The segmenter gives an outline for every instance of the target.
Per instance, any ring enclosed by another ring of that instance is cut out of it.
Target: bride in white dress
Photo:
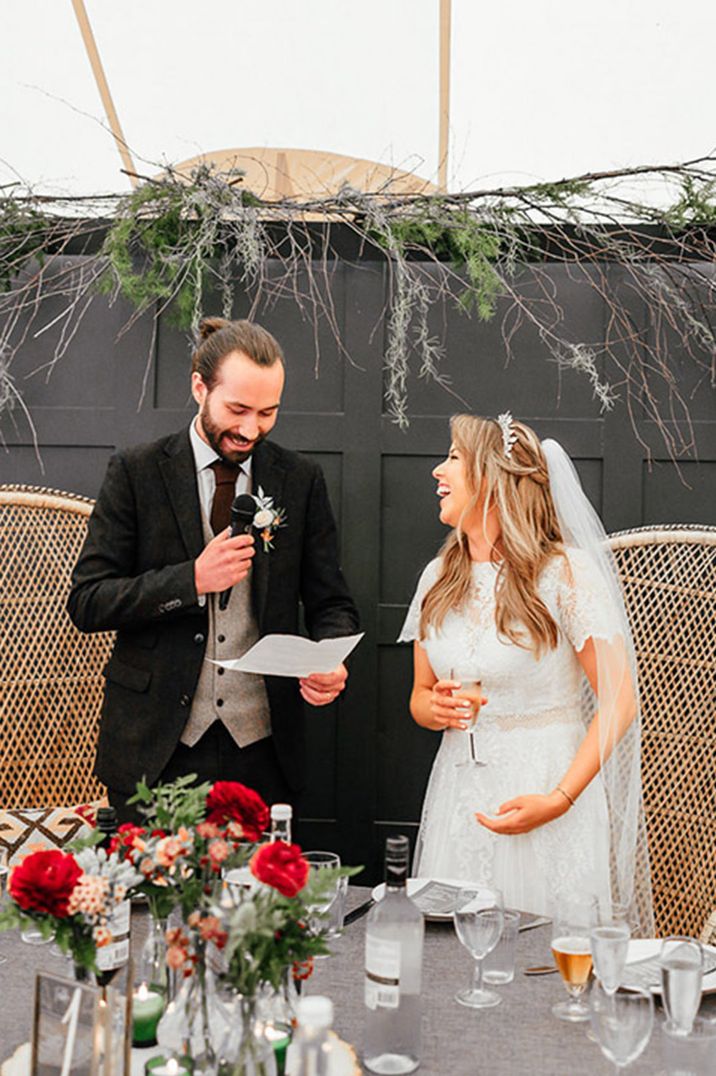
[[[507,414],[497,420],[458,415],[451,423],[452,441],[448,458],[435,469],[441,522],[453,528],[440,553],[423,571],[399,640],[414,641],[414,684],[409,708],[418,725],[443,733],[425,798],[413,872],[415,876],[480,881],[501,888],[507,906],[552,915],[561,901],[597,896],[602,910],[626,904],[635,931],[648,934],[653,928],[639,776],[639,721],[633,653],[620,592],[603,544],[603,535],[566,455],[554,441],[543,446],[533,431]],[[482,697],[473,734],[474,765],[468,738],[469,701],[460,691],[460,681],[480,680]],[[584,521],[596,530],[596,542],[583,539]]]

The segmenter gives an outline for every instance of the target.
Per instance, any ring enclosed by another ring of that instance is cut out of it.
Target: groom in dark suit
[[[89,524],[87,537],[74,572],[67,610],[81,631],[117,630],[116,644],[108,667],[95,770],[123,821],[136,817],[126,803],[142,776],[151,784],[195,772],[201,780],[237,780],[256,788],[267,802],[295,801],[304,781],[304,735],[302,698],[314,707],[329,704],[343,691],[347,675],[345,667],[299,680],[224,671],[209,660],[241,656],[261,635],[299,632],[299,599],[303,604],[306,629],[313,640],[355,633],[359,619],[339,567],[335,525],[320,467],[265,439],[276,422],[284,381],[283,355],[277,341],[257,324],[215,318],[203,321],[192,363],[192,392],[200,411],[189,427],[171,436],[117,453],[111,460]],[[260,492],[273,503],[255,518],[254,534],[230,537],[229,510],[235,494]],[[219,594],[232,587],[229,605],[221,610]]]

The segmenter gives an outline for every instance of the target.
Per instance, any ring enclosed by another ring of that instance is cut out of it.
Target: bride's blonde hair
[[[428,626],[439,628],[448,612],[462,608],[468,596],[472,581],[472,565],[467,538],[461,527],[466,517],[482,499],[484,521],[490,506],[496,505],[501,525],[500,545],[502,556],[497,576],[495,617],[498,634],[526,649],[533,649],[538,656],[546,649],[557,647],[559,628],[536,590],[540,575],[551,556],[563,554],[562,537],[550,491],[547,467],[539,439],[530,427],[513,420],[510,426],[515,438],[509,458],[505,453],[502,430],[496,420],[468,415],[457,415],[450,422],[452,441],[464,462],[467,486],[472,495],[456,527],[447,538],[440,552],[441,566],[438,578],[423,600],[419,633],[424,639]],[[497,563],[499,556],[493,548],[492,557]]]

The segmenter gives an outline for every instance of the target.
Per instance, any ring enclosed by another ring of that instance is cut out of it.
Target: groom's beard
[[[265,438],[266,434],[261,433],[243,449],[236,447],[230,439],[234,436],[231,430],[223,429],[214,422],[209,407],[209,396],[207,396],[200,409],[199,418],[208,443],[221,459],[230,464],[235,465],[240,464],[250,457],[256,446]]]

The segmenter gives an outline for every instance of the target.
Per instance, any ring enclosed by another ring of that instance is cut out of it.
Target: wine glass
[[[455,994],[455,999],[462,1005],[473,1008],[486,1008],[495,1006],[502,1000],[499,994],[483,987],[482,976],[482,963],[485,956],[495,948],[502,932],[504,920],[502,894],[497,890],[479,886],[465,886],[458,893],[453,917],[457,936],[462,945],[469,951],[475,963],[472,984]]]
[[[660,953],[660,958],[662,985],[662,998],[671,1033],[685,1035],[690,1034],[701,1000],[703,972],[703,948],[698,940],[688,937],[669,937],[663,940]]]
[[[641,1055],[649,1040],[652,1030],[654,1013],[653,1000],[649,992],[637,989],[626,991],[618,990],[608,995],[600,985],[595,983],[590,1000],[590,1016],[596,1039],[604,1056],[614,1064],[617,1073]]]
[[[325,890],[321,900],[309,904],[310,926],[313,933],[318,933],[321,928],[323,919],[327,914],[338,897],[340,878],[336,875],[334,879],[334,884]],[[312,872],[322,872],[329,871],[336,872],[341,865],[340,856],[336,853],[324,851],[310,851],[303,853],[303,858],[308,862]]]
[[[469,759],[461,762],[456,762],[454,766],[463,767],[476,765],[481,766],[487,765],[484,761],[477,758],[475,744],[474,731],[482,700],[482,687],[480,679],[475,676],[473,671],[463,670],[452,668],[450,672],[450,680],[460,681],[460,687],[453,690],[453,697],[465,700],[464,710],[461,714],[468,722],[468,735]]]
[[[631,932],[624,913],[619,907],[613,907],[611,917],[602,918],[598,925],[592,927],[590,934],[590,943],[594,972],[606,996],[613,997],[621,983],[626,963]],[[597,1041],[594,1032],[590,1027],[586,1035],[593,1041]]]
[[[555,962],[564,982],[569,998],[554,1005],[551,1010],[556,1017],[567,1021],[576,1022],[589,1020],[590,1012],[582,997],[587,987],[592,969],[592,956],[590,944],[590,932],[597,920],[597,904],[595,900],[586,899],[562,903],[554,919],[551,947]]]

